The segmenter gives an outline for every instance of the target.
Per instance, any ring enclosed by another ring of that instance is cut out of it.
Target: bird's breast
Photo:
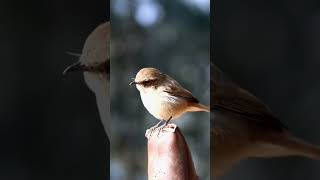
[[[146,109],[155,117],[160,120],[168,120],[171,116],[173,120],[174,119],[177,118],[183,114],[186,109],[187,105],[181,98],[173,96],[171,96],[165,93],[160,94],[154,93],[140,93],[142,101]]]

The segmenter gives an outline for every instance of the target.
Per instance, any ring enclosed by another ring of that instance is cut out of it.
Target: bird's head
[[[67,67],[63,72],[64,76],[71,72],[83,72],[85,81],[88,86],[91,90],[97,94],[106,91],[109,80],[110,68],[110,57],[109,53],[110,41],[110,22],[105,22],[97,27],[87,38],[84,45],[82,52],[79,56],[79,61]]]
[[[151,88],[155,88],[160,85],[165,81],[166,77],[166,75],[157,69],[153,68],[143,68],[137,73],[135,78],[134,79],[130,84],[131,85],[135,84],[137,88],[139,91]]]
[[[90,34],[86,40],[81,54],[78,55],[73,53],[70,53],[71,55],[75,55],[79,57],[79,61],[69,66],[63,71],[63,75],[67,75],[70,72],[74,72],[76,71],[93,73],[104,74],[109,74],[110,70],[110,61],[109,50],[110,28],[110,24],[111,23],[107,22],[100,25]]]

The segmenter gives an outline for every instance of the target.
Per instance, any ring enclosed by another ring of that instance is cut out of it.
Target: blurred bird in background
[[[291,134],[287,128],[278,120],[267,106],[252,94],[241,88],[223,75],[223,73],[213,64],[211,64],[211,113],[211,161],[213,164],[211,168],[212,177],[216,178],[221,176],[236,163],[244,159],[251,157],[268,157],[291,156],[302,156],[314,159],[320,160],[320,147],[307,143]]]
[[[84,79],[89,89],[93,91],[96,97],[97,104],[100,116],[106,133],[109,138],[110,136],[110,100],[109,96],[110,70],[110,57],[109,53],[110,41],[110,22],[105,22],[97,27],[88,37],[85,42],[82,52],[79,56],[79,61],[69,66],[64,70],[63,74],[65,75],[69,73],[69,72],[80,71],[84,73]]]

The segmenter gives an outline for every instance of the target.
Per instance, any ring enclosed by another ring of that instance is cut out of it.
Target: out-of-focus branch
[[[177,126],[173,124],[168,124],[159,134],[159,128],[155,130],[152,134],[147,129],[146,136],[148,139],[148,179],[151,180],[197,180],[199,179],[196,173],[189,148],[181,132]]]

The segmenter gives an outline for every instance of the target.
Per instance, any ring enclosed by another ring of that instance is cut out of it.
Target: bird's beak
[[[130,78],[134,81],[130,82],[129,86],[130,84],[130,86],[133,85],[137,84],[139,83],[135,81],[135,78]]]
[[[131,81],[129,85],[131,86],[132,85],[139,84],[137,82],[133,81],[132,82]]]
[[[70,72],[81,71],[85,71],[89,69],[84,65],[79,62],[75,62],[77,63],[72,64],[66,68],[63,72],[63,76],[65,76]]]
[[[80,53],[68,52],[70,51],[66,52],[66,54],[80,58],[81,54]]]

